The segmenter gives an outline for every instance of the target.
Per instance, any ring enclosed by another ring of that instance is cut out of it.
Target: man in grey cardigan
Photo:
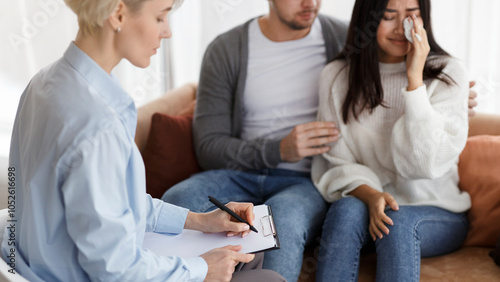
[[[310,157],[325,152],[330,148],[321,146],[336,140],[338,132],[333,123],[315,122],[317,115],[319,75],[324,66],[339,53],[345,40],[347,25],[340,21],[318,14],[321,1],[269,0],[270,14],[252,20],[221,35],[213,41],[206,51],[202,66],[193,130],[196,153],[200,166],[207,171],[194,176],[168,190],[162,200],[200,212],[209,210],[214,207],[207,199],[208,194],[224,202],[243,201],[271,205],[281,246],[280,250],[265,252],[264,267],[281,273],[288,281],[297,281],[300,272],[304,246],[316,238],[322,225],[327,206],[310,179]]]

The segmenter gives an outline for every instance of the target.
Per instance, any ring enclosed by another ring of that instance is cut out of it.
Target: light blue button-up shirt
[[[16,245],[15,260],[17,272],[32,281],[203,281],[207,272],[207,264],[202,258],[182,259],[178,257],[161,257],[141,248],[145,231],[177,234],[182,231],[188,211],[152,198],[145,193],[145,170],[141,156],[134,142],[137,114],[133,101],[123,90],[116,79],[108,74],[89,57],[72,43],[61,59],[38,73],[32,80],[21,97],[13,132],[9,164],[16,169],[15,217],[16,221],[15,241]],[[2,246],[2,255],[5,259],[10,252],[7,240],[9,236],[5,236]]]

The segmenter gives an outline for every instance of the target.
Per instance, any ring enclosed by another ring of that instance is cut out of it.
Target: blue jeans
[[[239,202],[250,202],[256,205],[264,203],[271,206],[279,238],[281,249],[265,252],[263,269],[270,269],[279,273],[288,281],[297,281],[301,268],[304,249],[305,245],[315,240],[319,233],[327,210],[327,205],[311,181],[309,173],[298,172],[279,169],[264,169],[262,170],[245,172],[229,170],[220,170],[208,171],[195,175],[171,188],[163,195],[162,200],[179,206],[188,208],[195,212],[207,212],[215,207],[208,199],[209,194],[224,203],[232,201]]]
[[[360,200],[354,197],[347,197],[333,203],[330,207],[324,223],[318,262],[317,281],[356,281],[358,277],[360,252],[363,247],[374,247],[377,255],[376,281],[419,281],[420,275],[420,263],[421,257],[437,256],[451,252],[459,248],[465,239],[468,228],[468,224],[465,213],[453,213],[436,207],[426,206],[401,206],[398,212],[386,208],[386,213],[394,222],[394,226],[388,226],[390,233],[374,242],[369,233],[369,214],[368,207]]]

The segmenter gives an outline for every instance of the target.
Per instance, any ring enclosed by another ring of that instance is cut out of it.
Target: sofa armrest
[[[479,135],[500,135],[500,115],[479,113],[470,119],[469,124],[469,137]]]
[[[139,149],[142,153],[146,145],[149,134],[151,124],[151,120],[154,113],[161,113],[174,116],[181,115],[192,115],[194,110],[194,105],[196,98],[197,84],[191,83],[172,90],[160,97],[138,108],[137,126],[136,131],[135,141]]]

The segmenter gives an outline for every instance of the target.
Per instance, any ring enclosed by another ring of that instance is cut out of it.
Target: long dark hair
[[[348,31],[346,43],[343,50],[334,60],[346,60],[349,67],[349,89],[342,107],[342,115],[344,123],[348,123],[349,112],[352,112],[355,119],[357,120],[360,113],[365,110],[369,110],[371,114],[375,108],[379,106],[384,106],[384,92],[382,86],[379,68],[377,33],[379,25],[385,12],[389,0],[357,0],[354,7],[351,22]],[[430,0],[418,0],[422,20],[427,33],[429,43],[431,50],[429,56],[436,55],[450,56],[449,54],[440,47],[435,40],[433,33],[431,22],[431,9]],[[424,79],[439,79],[449,85],[454,82],[451,78],[442,72],[446,64],[438,65],[430,64],[428,59],[424,67],[423,76]]]

